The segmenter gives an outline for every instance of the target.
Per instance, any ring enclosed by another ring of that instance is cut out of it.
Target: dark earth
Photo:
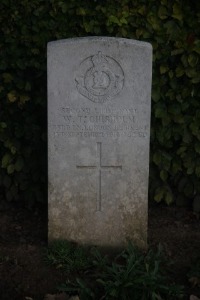
[[[47,209],[41,206],[33,209],[28,209],[20,207],[17,203],[8,203],[0,200],[0,300],[43,300],[46,294],[56,294],[56,287],[65,282],[67,278],[60,270],[57,270],[52,266],[45,264],[44,255],[47,245]],[[200,282],[194,280],[189,283],[188,276],[188,272],[195,263],[200,254],[200,223],[199,216],[194,214],[191,210],[184,208],[161,205],[150,205],[149,212],[149,233],[148,231],[149,246],[155,248],[160,242],[168,259],[173,261],[171,272],[174,281],[178,284],[184,285],[186,293],[185,299],[189,299],[192,294],[200,297]]]

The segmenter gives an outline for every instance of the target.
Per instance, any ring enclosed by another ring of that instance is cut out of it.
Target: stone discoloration
[[[151,75],[152,48],[150,44],[131,40],[116,38],[94,37],[64,40],[48,43],[48,123],[49,195],[49,240],[60,238],[78,242],[82,244],[97,245],[105,247],[124,247],[129,239],[141,247],[146,247],[147,239],[147,201],[148,179],[150,115]]]

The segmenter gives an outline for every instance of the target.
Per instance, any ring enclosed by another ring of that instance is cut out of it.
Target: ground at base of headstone
[[[57,287],[66,282],[67,278],[66,273],[60,269],[46,263],[44,259],[47,247],[47,217],[45,209],[41,208],[37,208],[33,211],[22,208],[20,206],[1,201],[0,206],[0,300],[23,300],[27,299],[40,300],[44,300],[46,295],[50,295],[55,298],[62,294],[58,292]],[[149,208],[149,232],[148,232],[150,248],[155,249],[160,242],[168,259],[173,262],[173,267],[170,274],[174,283],[184,286],[185,296],[183,299],[192,300],[200,298],[200,275],[198,272],[198,263],[200,244],[200,221],[192,212],[186,209],[173,207],[168,207],[161,205],[156,205]],[[65,296],[71,300],[66,291]]]

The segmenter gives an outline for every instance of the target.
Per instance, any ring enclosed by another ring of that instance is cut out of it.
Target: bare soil
[[[31,210],[23,208],[16,204],[11,204],[1,201],[0,204],[0,300],[25,300],[29,299],[38,300],[43,300],[46,294],[55,293],[58,285],[65,282],[67,278],[65,274],[51,266],[47,265],[44,259],[44,255],[47,244],[47,209],[43,207],[38,207]],[[189,299],[189,295],[193,294],[200,297],[200,289],[198,285],[192,286],[187,277],[188,272],[198,257],[200,257],[200,219],[188,209],[173,207],[167,207],[163,205],[154,205],[149,208],[149,246],[155,248],[160,242],[163,247],[168,258],[174,262],[171,271],[171,275],[174,281],[178,284],[184,285],[187,295],[185,299]]]

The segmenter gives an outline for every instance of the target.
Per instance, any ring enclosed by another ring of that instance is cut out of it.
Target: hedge
[[[0,154],[1,158],[0,179],[1,194],[8,200],[26,201],[30,205],[36,201],[46,201],[47,179],[47,161],[46,110],[47,103],[46,84],[46,50],[47,42],[64,38],[95,35],[116,36],[141,40],[150,42],[154,48],[153,63],[152,111],[150,179],[150,198],[158,201],[164,201],[169,204],[174,201],[178,204],[191,203],[200,196],[200,84],[200,2],[185,0],[134,0],[84,0],[34,0],[30,1],[26,0],[15,1],[11,0],[1,0],[0,5],[0,99]]]

